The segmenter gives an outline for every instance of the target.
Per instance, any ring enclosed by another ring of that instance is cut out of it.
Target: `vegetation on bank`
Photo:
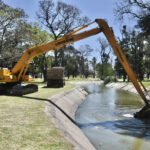
[[[143,83],[145,87],[150,88],[150,81],[149,80],[145,80],[141,82]]]
[[[37,83],[39,87],[39,91],[35,93],[26,95],[26,97],[4,96],[0,96],[0,149],[4,150],[13,149],[17,149],[21,150],[25,149],[36,150],[72,150],[73,148],[74,147],[63,138],[58,129],[57,130],[51,121],[51,120],[46,114],[44,111],[46,105],[44,101],[37,100],[36,98],[39,98],[46,99],[62,91],[64,91],[70,89],[74,87],[75,86],[68,83],[67,82],[64,88],[43,88],[47,85],[38,81]]]
[[[150,88],[150,80],[145,79],[145,80],[142,81],[143,85],[147,88]],[[121,80],[116,81],[120,83],[125,83],[132,84],[132,82],[128,81],[125,82]]]

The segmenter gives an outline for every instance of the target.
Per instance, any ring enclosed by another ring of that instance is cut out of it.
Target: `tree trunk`
[[[58,66],[58,53],[56,49],[54,52],[55,61],[54,59],[54,66]]]
[[[123,77],[123,82],[127,81],[126,80],[126,74],[124,74]]]
[[[101,80],[103,80],[104,71],[104,67],[102,62],[101,68],[102,66],[101,73]]]
[[[48,81],[47,80],[47,70],[43,70],[43,72],[44,82]]]

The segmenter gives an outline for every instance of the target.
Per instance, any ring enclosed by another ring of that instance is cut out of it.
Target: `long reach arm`
[[[89,25],[87,25],[62,37],[57,40],[52,41],[48,43],[33,47],[28,49],[21,57],[17,63],[12,70],[12,72],[8,71],[10,70],[4,71],[5,70],[0,70],[0,82],[15,83],[21,82],[24,81],[29,81],[29,78],[27,78],[26,73],[28,69],[30,61],[34,58],[34,57],[49,51],[52,50],[56,50],[63,47],[68,44],[78,41],[83,39],[97,34],[101,32],[103,32],[111,46],[125,70],[136,89],[144,101],[147,106],[148,104],[148,102],[145,95],[138,82],[135,74],[129,64],[125,56],[116,40],[112,30],[108,25],[106,21],[102,19],[97,19],[94,21],[98,24],[99,28],[95,28],[81,33],[75,34],[77,32],[84,28],[85,28]],[[3,76],[2,74],[3,72]]]
[[[101,30],[100,28],[95,28],[88,31],[76,34],[75,33],[74,35],[75,31],[62,37],[57,40],[52,41],[48,43],[33,47],[28,49],[21,57],[17,63],[12,70],[12,75],[16,75],[18,76],[17,78],[18,82],[20,79],[23,80],[26,72],[29,66],[29,63],[34,57],[49,51],[52,50],[56,50],[61,48],[69,44],[83,39],[94,35],[102,31]],[[87,26],[88,25],[84,26],[87,27]],[[80,28],[83,29],[83,28],[84,27]],[[79,31],[78,29],[77,31]]]

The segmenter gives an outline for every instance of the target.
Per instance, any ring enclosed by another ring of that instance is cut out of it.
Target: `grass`
[[[75,86],[68,83],[67,83],[65,87],[63,88],[43,88],[43,86],[47,86],[46,85],[40,82],[38,82],[39,87],[39,91],[37,93],[29,94],[28,93],[28,97],[32,97],[30,99],[21,97],[5,96],[0,96],[0,150],[72,150],[73,146],[64,139],[59,132],[52,123],[49,117],[45,114],[44,109],[46,104],[42,101],[38,101],[33,98],[33,97],[42,98],[48,98],[62,91],[70,89],[74,87]]]
[[[150,81],[149,80],[145,80],[141,82],[143,83],[145,87],[150,88]]]
[[[69,78],[65,78],[66,81],[97,81],[101,79],[95,78],[85,78],[77,77],[75,78],[71,77],[68,79]]]
[[[150,80],[143,80],[142,82],[145,87],[150,89]],[[121,80],[117,81],[120,83],[125,83],[132,84],[132,82],[124,82]]]

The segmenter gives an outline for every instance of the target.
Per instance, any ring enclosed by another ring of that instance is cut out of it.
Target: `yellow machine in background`
[[[147,100],[143,90],[142,89],[138,82],[135,74],[129,64],[125,56],[115,38],[112,28],[110,28],[105,20],[101,19],[97,19],[94,21],[98,24],[98,28],[96,28],[80,33],[76,34],[76,33],[85,28],[89,26],[90,25],[87,25],[62,37],[57,40],[52,41],[48,43],[33,47],[28,49],[21,57],[17,63],[12,70],[13,71],[7,70],[0,70],[0,82],[4,82],[7,84],[2,84],[0,87],[0,92],[1,94],[5,93],[7,94],[18,95],[16,94],[22,95],[37,91],[37,86],[34,85],[33,88],[30,83],[30,86],[25,86],[22,88],[21,84],[17,84],[26,81],[30,81],[29,77],[26,73],[29,67],[29,64],[32,59],[37,56],[51,50],[56,50],[63,47],[68,44],[78,41],[83,39],[97,34],[101,32],[103,32],[119,60],[129,77],[139,94],[147,106],[149,106],[148,100]],[[18,91],[20,92],[18,94],[17,90]]]

